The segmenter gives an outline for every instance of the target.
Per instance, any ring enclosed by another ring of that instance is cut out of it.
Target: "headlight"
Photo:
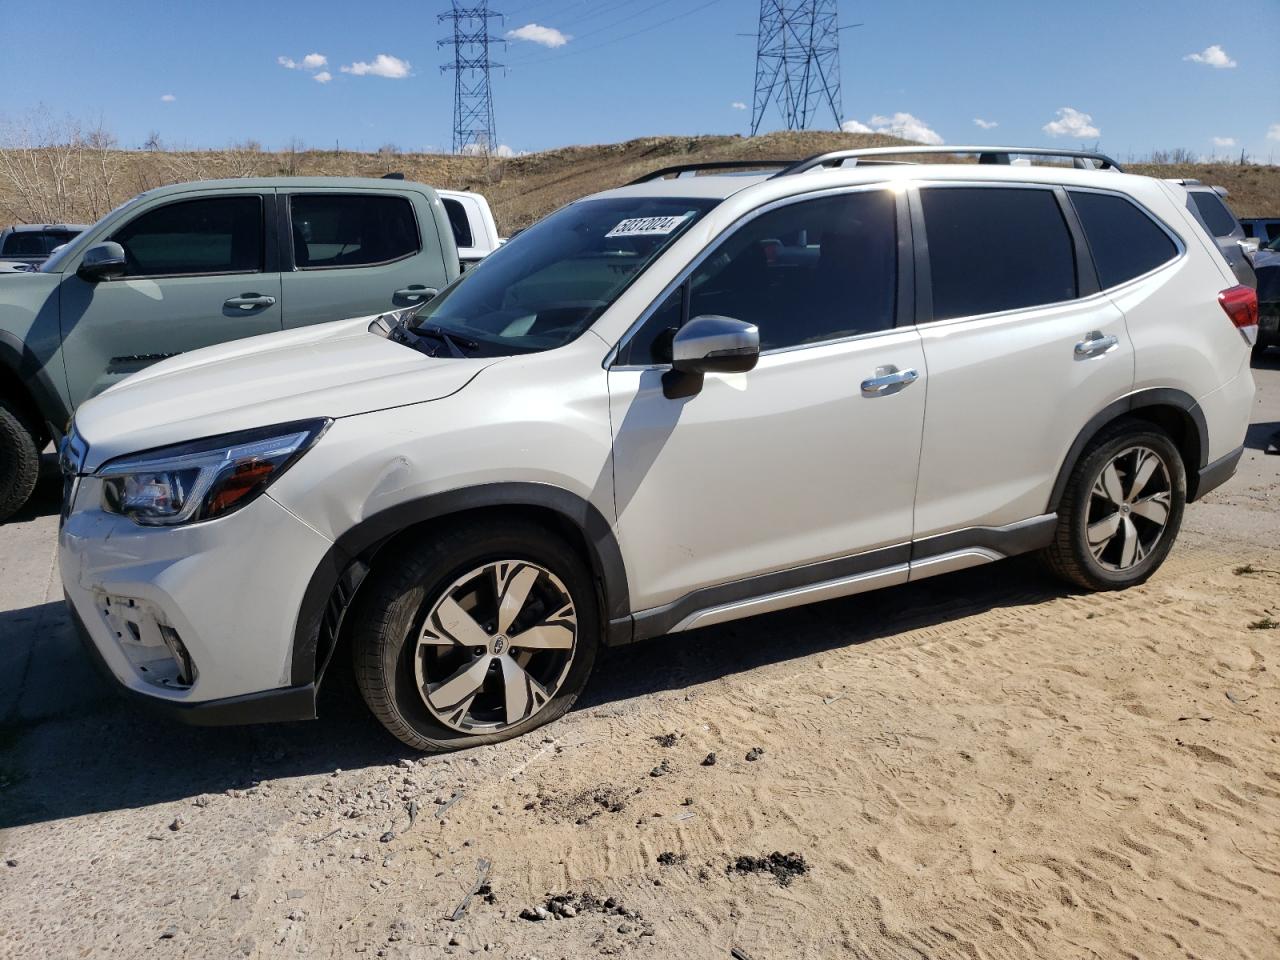
[[[145,525],[177,525],[221,517],[251,502],[317,441],[332,421],[317,419],[228,434],[111,460],[96,472],[103,481],[103,509]]]

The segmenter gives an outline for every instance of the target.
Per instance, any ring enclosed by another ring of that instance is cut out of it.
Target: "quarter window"
[[[999,312],[1065,301],[1077,297],[1076,268],[1073,241],[1053,191],[1045,189],[1003,188],[931,187],[920,191],[927,236],[934,320]]]
[[[112,238],[124,248],[127,262],[126,276],[161,276],[248,273],[260,272],[263,268],[263,225],[261,200],[257,195],[213,197],[173,203],[142,214],[118,231]]]
[[[317,194],[313,195],[295,195],[290,198],[291,231],[295,267],[301,269],[366,266],[399,260],[416,254],[421,248],[412,205],[405,197],[386,195],[358,195]]]
[[[717,249],[690,277],[688,316],[722,315],[757,325],[763,350],[803,345],[887,329],[894,325],[897,281],[897,255],[895,197],[887,191],[879,190],[830,196],[788,204],[752,219]]]
[[[1232,236],[1236,229],[1236,220],[1217,194],[1203,191],[1192,191],[1190,196],[1211,234],[1217,238],[1227,238]]]
[[[1171,260],[1177,253],[1177,247],[1167,234],[1147,215],[1125,198],[1113,195],[1070,190],[1072,202],[1086,235],[1101,287],[1107,289],[1142,275]]]
[[[442,201],[449,219],[456,246],[460,248],[468,248],[474,246],[474,241],[467,213],[462,203],[455,199],[443,197]]]

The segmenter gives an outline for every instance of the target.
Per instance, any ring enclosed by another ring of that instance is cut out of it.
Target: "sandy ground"
[[[68,629],[52,569],[57,481],[45,483],[35,509],[0,532],[0,956],[11,957],[591,957],[602,956],[796,958],[1280,957],[1280,630],[1251,628],[1280,618],[1280,459],[1262,452],[1280,422],[1280,356],[1256,372],[1261,390],[1241,475],[1188,512],[1179,546],[1148,585],[1122,594],[1071,595],[1023,560],[660,641],[606,655],[581,706],[562,721],[521,741],[423,761],[383,734],[341,683],[326,691],[317,723],[229,730],[178,728],[115,701],[83,660]],[[736,860],[776,852],[803,856],[805,873],[739,872]],[[528,921],[521,912],[571,893],[569,917]],[[457,921],[448,919],[477,882],[480,862],[491,863],[488,881]]]

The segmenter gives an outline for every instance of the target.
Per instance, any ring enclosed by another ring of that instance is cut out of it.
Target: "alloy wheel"
[[[1102,567],[1112,571],[1124,571],[1136,566],[1149,556],[1164,535],[1172,506],[1172,489],[1168,466],[1157,452],[1146,446],[1132,446],[1121,451],[1101,469],[1091,489],[1087,511],[1087,538],[1091,554]]]
[[[454,581],[434,602],[426,616],[414,650],[414,666],[418,690],[428,710],[442,724],[461,733],[497,732],[534,717],[553,699],[568,674],[577,645],[578,625],[572,598],[561,580],[547,569],[527,560],[504,560],[483,564]]]

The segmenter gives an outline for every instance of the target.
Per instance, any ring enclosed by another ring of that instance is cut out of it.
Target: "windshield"
[[[440,331],[464,339],[472,355],[504,355],[553,349],[574,340],[593,323],[666,247],[720,201],[713,199],[626,197],[575,202],[541,221],[502,246],[425,306],[412,328],[421,333]]]

